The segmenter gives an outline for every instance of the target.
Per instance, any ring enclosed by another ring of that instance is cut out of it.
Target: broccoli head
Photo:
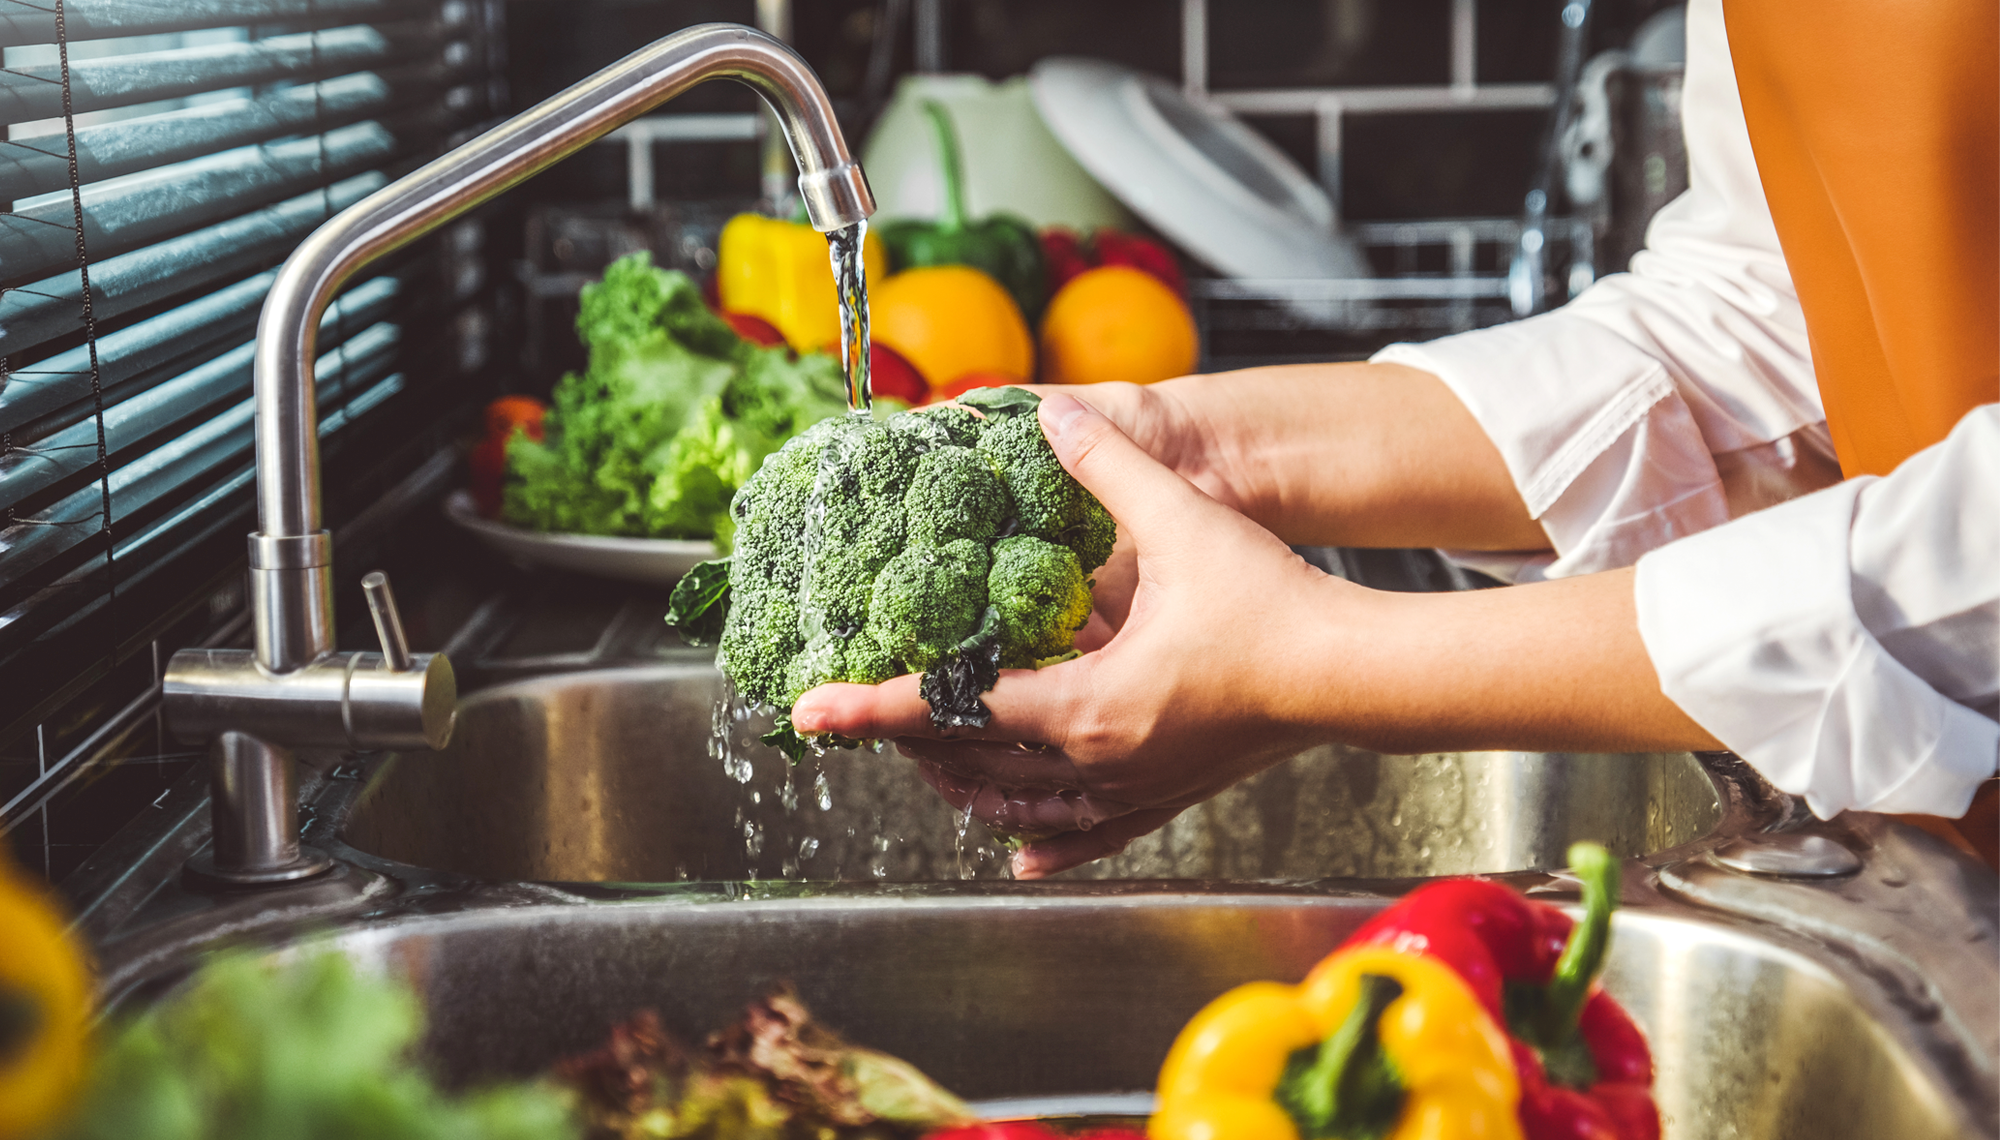
[[[1077,554],[1069,548],[1026,535],[1000,539],[993,547],[986,597],[999,615],[1000,666],[1008,668],[1028,668],[1073,654],[1073,638],[1093,612],[1089,580],[1085,577]]]
[[[668,619],[698,643],[719,628],[720,665],[747,699],[780,710],[779,728],[770,739],[798,758],[804,746],[783,715],[806,689],[832,681],[875,683],[903,673],[925,673],[922,689],[940,726],[985,724],[988,713],[979,695],[995,682],[999,668],[1036,668],[1073,655],[1073,638],[1091,613],[1089,573],[1108,559],[1116,528],[1105,509],[1059,465],[1033,413],[1039,398],[1018,388],[969,392],[957,402],[874,421],[858,417],[822,421],[784,445],[745,481],[730,507],[736,545],[731,558],[699,567],[676,589]]]

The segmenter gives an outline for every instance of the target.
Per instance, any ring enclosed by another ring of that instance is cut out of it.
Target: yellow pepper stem
[[[0,1066],[9,1062],[15,1053],[26,1048],[34,1036],[41,1023],[38,1006],[31,995],[0,986]]]
[[[1278,1099],[1297,1122],[1302,1138],[1345,1135],[1368,1123],[1385,1124],[1394,1121],[1401,1108],[1403,1089],[1382,1054],[1376,1027],[1384,1010],[1405,991],[1401,982],[1377,973],[1360,976],[1360,996],[1336,1030],[1314,1052],[1301,1051],[1301,1057],[1311,1057],[1309,1065],[1288,1074],[1277,1092]]]

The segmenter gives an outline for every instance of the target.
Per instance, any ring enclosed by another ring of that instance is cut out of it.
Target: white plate
[[[1276,147],[1221,107],[1192,101],[1163,80],[1103,61],[1057,56],[1037,63],[1029,74],[1033,97],[1048,127],[1086,170],[1151,225],[1219,272],[1237,278],[1371,277],[1366,260],[1352,243],[1334,230],[1334,210],[1323,190]]]
[[[520,565],[560,570],[669,588],[695,564],[718,556],[714,542],[706,541],[595,536],[531,531],[479,516],[469,491],[459,490],[447,497],[444,510],[448,518],[488,546]]]

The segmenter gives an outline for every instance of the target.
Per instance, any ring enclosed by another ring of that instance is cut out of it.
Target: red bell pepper
[[[1073,278],[1092,268],[1109,265],[1121,265],[1136,268],[1156,278],[1182,296],[1186,295],[1186,282],[1177,259],[1166,247],[1149,239],[1106,228],[1094,229],[1086,239],[1063,227],[1052,227],[1042,231],[1040,236],[1050,298]]]
[[[1486,1007],[1510,1029],[1522,1093],[1519,1115],[1528,1140],[1658,1140],[1660,1121],[1650,1091],[1654,1065],[1642,1032],[1617,1003],[1594,984],[1608,946],[1610,917],[1618,890],[1618,863],[1600,845],[1577,844],[1569,857],[1584,886],[1585,918],[1576,924],[1554,906],[1530,901],[1501,884],[1480,880],[1452,880],[1418,889],[1356,931],[1347,944],[1381,944],[1427,953],[1455,968]]]
[[[507,445],[517,430],[536,441],[543,440],[545,404],[531,397],[510,394],[494,400],[485,411],[485,435],[469,456],[469,487],[479,514],[488,518],[497,518],[501,512]]]

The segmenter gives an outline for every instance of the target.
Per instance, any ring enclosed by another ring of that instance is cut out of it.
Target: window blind
[[[497,0],[0,0],[0,401],[0,694],[0,743],[146,638],[146,621],[196,596],[239,561],[251,525],[251,352],[257,315],[283,257],[329,216],[471,134],[497,113]],[[450,343],[482,281],[464,265],[464,235],[420,244],[375,266],[331,304],[321,324],[316,369],[323,452],[330,464],[353,442],[362,454],[382,451],[392,419],[434,413],[463,347]]]

